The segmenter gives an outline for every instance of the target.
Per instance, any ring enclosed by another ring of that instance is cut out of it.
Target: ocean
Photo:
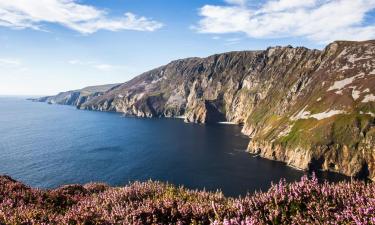
[[[145,119],[125,117],[118,113],[83,111],[71,106],[45,104],[28,101],[23,97],[0,97],[0,174],[7,174],[33,187],[44,188],[53,188],[65,184],[95,182],[104,182],[116,186],[125,185],[133,181],[158,180],[193,189],[214,191],[221,190],[227,196],[244,195],[248,192],[267,190],[272,182],[276,183],[282,178],[289,182],[299,180],[304,172],[289,167],[282,163],[255,157],[246,152],[249,138],[241,134],[241,126],[222,124],[202,125],[185,123],[180,119]],[[320,172],[319,177],[333,181],[345,179],[342,175]]]

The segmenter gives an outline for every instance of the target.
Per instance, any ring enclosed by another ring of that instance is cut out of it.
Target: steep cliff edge
[[[273,47],[263,51],[250,51],[223,53],[205,58],[191,58],[174,61],[166,65],[145,73],[100,95],[91,97],[77,106],[82,109],[120,112],[141,117],[185,117],[185,122],[208,123],[228,121],[243,125],[243,132],[251,138],[248,149],[250,152],[272,160],[278,160],[302,169],[319,169],[337,172],[352,176],[375,178],[375,41],[358,42],[338,41],[329,45],[322,51],[298,47]]]
[[[39,98],[35,98],[31,99],[32,101],[41,102],[45,102],[51,104],[57,104],[70,105],[79,107],[85,102],[91,99],[91,98],[99,96],[108,91],[120,85],[121,84],[108,84],[106,85],[90,86],[82,89],[63,92],[60,93],[54,96],[48,96]]]

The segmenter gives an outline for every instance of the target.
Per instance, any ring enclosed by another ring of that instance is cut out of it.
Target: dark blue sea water
[[[240,133],[241,128],[234,125],[207,125],[187,124],[177,119],[149,119],[127,118],[123,117],[119,114],[77,110],[75,107],[32,102],[20,97],[0,97],[0,174],[7,174],[34,187],[51,188],[65,184],[78,183],[85,183],[95,181],[106,182],[112,185],[124,185],[131,181],[151,179],[165,181],[190,188],[197,189],[215,190],[220,189],[227,195],[232,196],[240,195],[257,190],[265,190],[269,187],[271,182],[277,182],[280,178],[284,178],[288,181],[298,180],[304,173],[280,163],[253,157],[245,152],[249,139]],[[323,174],[331,180],[341,179],[338,175]]]

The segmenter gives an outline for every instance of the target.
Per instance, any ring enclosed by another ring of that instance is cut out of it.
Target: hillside
[[[62,101],[57,103],[67,104],[72,102],[81,109],[119,112],[140,117],[185,117],[185,122],[206,123],[214,123],[220,121],[227,121],[243,125],[243,133],[251,138],[248,148],[249,152],[274,160],[282,161],[292,166],[303,169],[327,170],[352,176],[365,177],[375,180],[375,40],[362,42],[336,41],[322,50],[313,50],[302,47],[272,47],[262,51],[252,51],[232,52],[214,55],[206,58],[191,58],[174,61],[166,65],[150,71],[105,92],[80,101]]]
[[[31,100],[41,102],[45,102],[51,104],[60,104],[77,106],[78,107],[85,102],[90,100],[91,98],[99,96],[115,87],[119,85],[120,84],[109,84],[105,85],[91,86],[76,90],[62,92],[54,96],[48,96],[40,98],[31,99]]]

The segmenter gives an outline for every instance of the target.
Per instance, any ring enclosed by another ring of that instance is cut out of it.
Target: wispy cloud
[[[108,12],[89,5],[80,4],[75,0],[0,0],[0,26],[11,27],[9,28],[20,29],[29,28],[37,30],[44,30],[43,25],[44,22],[51,23],[56,23],[84,34],[90,34],[102,30],[116,31],[123,30],[150,31],[154,31],[161,28],[163,24],[157,21],[128,12],[122,16],[117,18],[111,18],[108,14]]]
[[[225,39],[224,45],[228,46],[232,45],[236,45],[240,43],[242,39],[238,38],[228,38],[230,39]]]
[[[228,4],[222,5],[206,5],[200,8],[199,12],[202,17],[195,29],[199,32],[217,34],[242,32],[253,38],[272,38],[295,37],[304,37],[320,43],[324,43],[339,39],[356,40],[363,40],[375,38],[375,24],[366,24],[366,15],[370,12],[375,9],[375,0],[287,0],[268,0],[257,6],[252,5],[245,0],[224,0]]]
[[[91,65],[96,64],[92,61],[83,61],[75,59],[71,59],[73,60],[69,60],[68,63],[74,65]]]
[[[98,70],[105,71],[110,71],[122,69],[129,70],[129,68],[125,66],[114,65],[106,63],[101,63],[93,61],[85,61],[74,59],[68,61],[68,64],[79,66],[87,66]]]
[[[16,59],[8,58],[0,58],[0,66],[3,67],[19,67],[21,64],[20,60]]]
[[[29,68],[19,59],[14,58],[10,58],[4,57],[6,58],[0,58],[0,68],[8,73],[15,73],[13,72],[19,73],[23,73],[29,71]]]
[[[94,66],[95,68],[103,71],[107,71],[112,70],[116,68],[116,66],[108,64],[98,64]]]

